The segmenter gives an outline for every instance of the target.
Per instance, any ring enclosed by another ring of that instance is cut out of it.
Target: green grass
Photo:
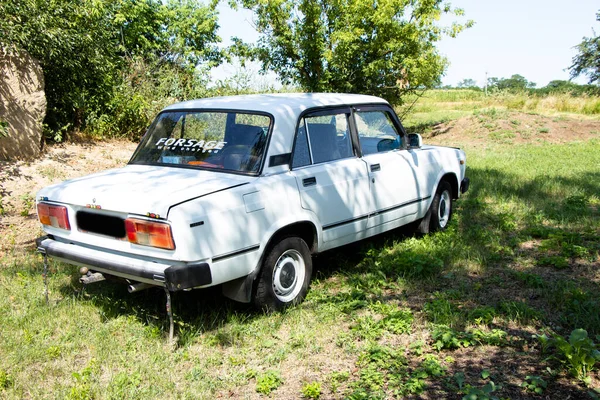
[[[466,146],[471,189],[456,205],[454,219],[446,232],[414,237],[400,230],[315,257],[315,278],[305,303],[286,312],[266,315],[221,298],[217,289],[173,294],[177,345],[168,345],[163,292],[151,290],[130,296],[124,286],[105,281],[82,290],[77,281],[77,268],[52,261],[49,279],[51,304],[44,304],[41,258],[34,253],[15,253],[2,258],[0,281],[0,397],[9,399],[32,398],[191,398],[210,399],[220,396],[239,398],[263,396],[274,398],[385,398],[415,396],[427,392],[438,398],[459,397],[493,388],[497,397],[524,398],[544,381],[543,394],[555,398],[582,398],[591,389],[570,377],[567,369],[545,355],[533,334],[559,334],[567,338],[573,329],[584,328],[592,339],[600,333],[600,292],[598,273],[600,266],[600,141],[594,140],[585,143],[517,145],[492,142],[478,148]],[[506,358],[528,367],[517,373],[505,362]],[[479,376],[485,362],[493,378]],[[592,370],[591,386],[598,384],[598,374]]]
[[[551,116],[557,121],[567,117],[583,118],[596,120],[600,118],[600,98],[588,96],[573,96],[566,94],[543,96],[503,92],[490,93],[486,96],[483,91],[464,89],[454,90],[432,90],[425,92],[421,98],[412,97],[405,99],[404,105],[397,108],[397,112],[402,117],[403,123],[410,132],[426,132],[437,125],[460,118],[474,115],[487,117],[492,119],[508,117],[510,112],[520,112]],[[536,130],[540,133],[548,133],[550,128],[540,127]],[[515,126],[519,125],[520,121],[508,119]]]

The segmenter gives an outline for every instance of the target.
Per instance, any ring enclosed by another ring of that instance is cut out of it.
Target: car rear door
[[[300,194],[302,207],[315,213],[322,225],[324,242],[330,242],[327,247],[355,240],[365,231],[369,211],[372,207],[368,171],[365,163],[355,153],[349,128],[351,111],[348,107],[310,113],[302,116],[297,131],[292,159],[292,173],[296,179]]]

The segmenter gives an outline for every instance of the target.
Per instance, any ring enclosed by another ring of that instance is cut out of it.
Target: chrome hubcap
[[[279,258],[276,263],[273,274],[273,280],[272,284],[275,295],[281,302],[291,302],[300,292],[304,281],[305,273],[305,266],[304,261],[300,253],[296,250],[291,249],[285,251]]]
[[[440,227],[444,229],[448,223],[450,215],[450,211],[451,201],[450,194],[447,190],[441,193],[438,209],[438,219]]]

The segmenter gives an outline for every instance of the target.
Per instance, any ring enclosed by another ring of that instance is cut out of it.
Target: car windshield
[[[133,155],[130,164],[161,165],[220,170],[251,174],[258,174],[265,151],[271,118],[265,115],[240,112],[212,111],[172,111],[159,114]]]

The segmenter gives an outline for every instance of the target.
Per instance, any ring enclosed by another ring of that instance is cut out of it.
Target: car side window
[[[311,164],[309,147],[305,124],[303,118],[301,125],[299,126],[295,141],[294,150],[294,154],[292,164],[292,168],[297,168]]]
[[[355,113],[355,117],[361,150],[364,155],[372,154],[380,152],[384,152],[402,148],[402,140],[389,114],[384,111],[359,111]]]
[[[343,112],[330,114],[308,115],[302,118],[297,132],[292,167],[296,167],[327,162],[354,156],[351,140],[348,119],[350,114]]]

